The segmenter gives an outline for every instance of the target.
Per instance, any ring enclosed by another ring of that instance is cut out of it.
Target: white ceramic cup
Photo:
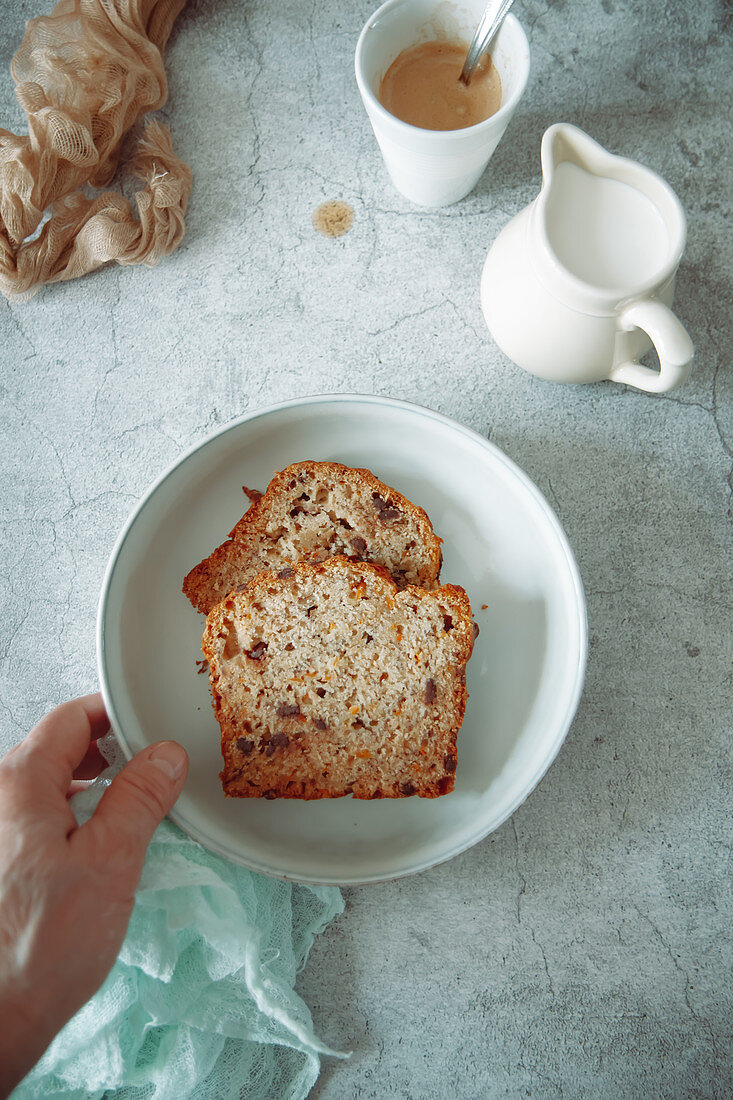
[[[405,49],[419,42],[448,38],[469,42],[485,9],[485,0],[458,0],[451,2],[432,0],[388,0],[369,19],[361,32],[356,49],[355,68],[358,87],[392,182],[403,196],[420,206],[437,207],[452,204],[467,195],[477,183],[505,131],[526,85],[529,73],[529,46],[523,30],[514,16],[507,16],[490,52],[502,84],[501,107],[490,118],[473,126],[451,131],[433,131],[412,126],[391,115],[378,100],[380,82],[395,58]]]

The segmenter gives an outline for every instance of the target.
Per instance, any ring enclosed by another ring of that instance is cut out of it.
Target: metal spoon
[[[488,50],[514,0],[490,0],[474,35],[459,79],[467,86],[480,59]]]

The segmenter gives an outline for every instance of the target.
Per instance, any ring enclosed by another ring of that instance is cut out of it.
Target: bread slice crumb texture
[[[336,554],[385,566],[399,587],[410,584],[432,587],[437,581],[441,563],[440,543],[425,512],[395,490],[381,482],[368,470],[351,468],[338,463],[305,461],[290,466],[274,476],[265,493],[254,502],[232,531],[229,538],[185,577],[183,591],[197,609],[205,613],[237,587],[248,583],[264,569],[276,570],[301,560],[320,561]]]
[[[300,563],[262,574],[214,608],[208,616],[201,649],[210,663],[210,685],[221,737],[224,766],[221,777],[225,794],[235,797],[283,797],[313,799],[353,794],[356,798],[439,796],[453,789],[457,762],[456,740],[466,706],[465,667],[473,647],[473,624],[469,600],[463,589],[449,584],[430,590],[412,586],[399,590],[386,569],[336,556],[322,563]]]

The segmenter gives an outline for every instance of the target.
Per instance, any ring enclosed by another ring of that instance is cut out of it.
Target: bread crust
[[[206,614],[237,586],[250,582],[258,573],[302,560],[317,560],[339,553],[358,560],[367,560],[387,567],[400,588],[409,582],[431,588],[438,580],[441,563],[440,539],[436,536],[427,513],[396,490],[383,483],[369,469],[348,467],[341,463],[309,460],[290,465],[275,475],[262,496],[256,499],[231,531],[228,539],[189,572],[183,583],[183,591],[196,609]],[[329,498],[319,506],[318,496]],[[300,488],[310,492],[298,494]]]
[[[201,646],[209,662],[211,694],[221,733],[223,793],[231,797],[321,799],[353,794],[355,798],[438,797],[453,790],[457,760],[457,737],[466,708],[465,667],[473,649],[474,627],[468,595],[459,586],[445,585],[430,590],[410,585],[400,589],[385,568],[337,555],[318,563],[299,562],[278,571],[266,570],[210,610]],[[327,598],[339,604],[342,617],[336,621],[336,607],[326,607]],[[303,612],[304,599],[317,601]]]

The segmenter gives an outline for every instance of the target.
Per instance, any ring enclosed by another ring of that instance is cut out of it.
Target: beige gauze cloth
[[[184,214],[193,179],[189,167],[173,153],[169,131],[157,122],[149,123],[137,146],[132,170],[146,185],[135,194],[136,218],[127,199],[119,192],[107,191],[95,197],[83,185],[98,189],[109,184],[117,169],[123,137],[143,113],[160,108],[168,98],[162,51],[185,0],[60,0],[50,15],[32,19],[10,66],[18,101],[28,117],[28,136],[18,136],[0,128],[0,290],[11,301],[31,298],[42,284],[79,277],[114,259],[121,264],[154,264],[177,247],[184,235]]]

